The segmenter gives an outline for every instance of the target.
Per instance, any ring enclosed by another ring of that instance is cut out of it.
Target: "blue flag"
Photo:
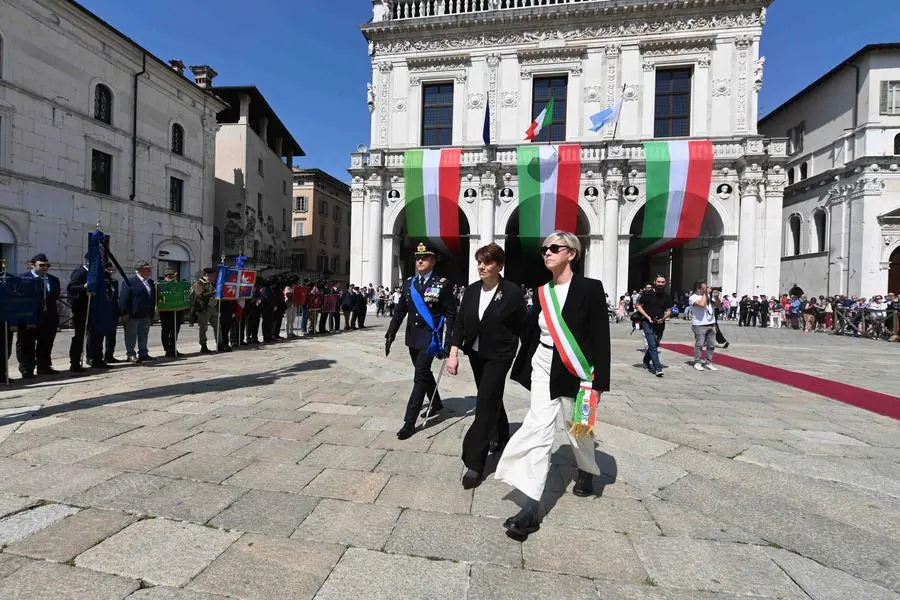
[[[88,255],[87,292],[92,295],[90,307],[90,333],[96,335],[107,335],[115,331],[116,325],[111,301],[107,294],[107,286],[105,273],[104,248],[109,238],[99,230],[89,234]]]
[[[224,287],[228,270],[227,266],[223,264],[218,266],[218,274],[215,293],[215,297],[218,299],[223,299]]]
[[[619,99],[613,106],[608,108],[593,115],[590,118],[592,124],[590,128],[591,131],[598,132],[606,125],[611,122],[617,120],[621,111],[623,99]]]
[[[484,121],[483,128],[483,139],[485,146],[490,145],[490,108],[489,101],[486,102]]]

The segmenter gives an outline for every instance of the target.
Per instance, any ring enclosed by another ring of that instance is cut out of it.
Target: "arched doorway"
[[[418,243],[423,240],[417,237],[410,237],[407,230],[405,209],[401,209],[396,217],[392,231],[393,241],[391,252],[391,278],[384,284],[397,285],[415,272],[415,263],[414,250]],[[435,268],[435,272],[442,277],[446,277],[455,284],[465,285],[469,283],[468,278],[469,237],[470,231],[469,223],[462,209],[458,208],[460,239],[460,248],[458,254],[445,251],[438,249],[437,262]]]
[[[178,275],[179,279],[191,280],[191,260],[189,252],[182,244],[171,241],[161,243],[157,251],[158,267],[157,277],[161,279],[165,272],[169,270],[174,270]]]
[[[8,265],[7,268],[10,273],[16,273],[21,270],[16,263],[16,238],[11,229],[0,221],[0,259],[5,259]]]
[[[724,227],[721,217],[713,206],[709,205],[706,211],[699,235],[696,239],[682,246],[657,255],[646,257],[636,255],[634,242],[630,245],[629,252],[628,291],[639,290],[658,273],[666,275],[670,282],[672,292],[689,291],[695,281],[704,280],[712,287],[721,287],[723,282],[722,269],[722,254]],[[634,241],[642,234],[645,207],[641,207],[636,214],[629,231]]]
[[[894,249],[889,260],[889,271],[887,292],[896,294],[900,294],[900,246],[899,248]]]
[[[523,244],[519,236],[519,221],[518,208],[515,208],[507,221],[505,232],[506,236],[505,250],[506,254],[506,265],[504,271],[504,277],[515,283],[531,288],[542,285],[550,280],[550,275],[545,267],[537,246],[541,240]],[[576,233],[582,245],[582,255],[574,266],[575,273],[584,274],[584,265],[586,264],[589,241],[590,228],[587,217],[579,206]]]

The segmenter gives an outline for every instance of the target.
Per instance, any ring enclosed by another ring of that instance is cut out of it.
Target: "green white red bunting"
[[[641,238],[637,242],[637,253],[644,255],[655,254],[684,245],[698,237],[707,208],[712,174],[713,153],[711,140],[644,142],[646,162],[647,197]]]
[[[405,199],[405,212],[408,235],[414,239],[426,239],[453,254],[460,253],[459,206],[461,149],[455,148],[437,150],[413,150],[405,152],[404,167]]]
[[[528,240],[541,240],[555,230],[576,233],[582,149],[579,144],[554,146],[550,145],[530,145],[517,147],[519,197],[519,237]]]

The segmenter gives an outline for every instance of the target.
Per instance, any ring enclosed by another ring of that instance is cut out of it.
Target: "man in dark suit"
[[[106,291],[112,313],[113,322],[116,326],[111,329],[110,333],[104,335],[98,343],[102,352],[103,362],[109,364],[122,362],[114,356],[117,334],[117,324],[119,323],[121,312],[119,301],[119,285],[112,275],[113,271],[113,267],[112,263],[108,262],[104,264]]]
[[[151,320],[155,312],[156,297],[155,284],[150,278],[152,271],[150,263],[146,261],[138,261],[135,265],[135,275],[129,277],[121,283],[120,300],[120,307],[125,327],[125,343],[128,362],[139,363],[154,360],[149,354],[147,345]],[[136,342],[138,350],[134,352]]]
[[[349,285],[347,290],[343,291],[339,299],[339,307],[343,314],[344,322],[344,330],[349,330],[356,327],[351,326],[351,314],[353,310],[354,301],[353,286]]]
[[[444,342],[444,332],[452,332],[456,315],[457,303],[451,282],[433,273],[436,257],[433,249],[420,242],[415,252],[416,264],[416,274],[403,282],[402,293],[386,334],[386,356],[404,318],[409,315],[406,331],[406,344],[409,348],[410,357],[415,368],[414,383],[408,402],[403,426],[396,436],[402,440],[411,437],[415,432],[415,422],[426,395],[434,393],[431,409],[432,415],[444,408],[439,395],[435,391],[436,383],[431,368],[436,353],[445,356],[450,335]],[[417,309],[413,294],[421,298],[429,314],[423,316]],[[432,348],[432,352],[427,351],[434,341],[439,348]],[[432,330],[429,321],[435,326]]]
[[[88,311],[88,301],[87,284],[88,266],[82,265],[72,272],[67,288],[67,292],[71,307],[74,332],[69,351],[70,367],[71,372],[81,372],[85,370],[82,365],[85,337],[87,332],[89,316]],[[88,262],[88,255],[85,255],[85,261]]]
[[[365,327],[365,320],[368,308],[368,302],[365,293],[358,288],[355,288],[355,292],[353,314],[353,318],[355,321],[355,329],[361,329]]]
[[[48,273],[50,262],[46,255],[41,253],[34,256],[31,261],[32,269],[20,276],[38,278],[42,280],[43,294],[38,304],[38,315],[36,327],[19,326],[16,345],[17,358],[20,372],[24,379],[34,378],[35,368],[38,374],[55,374],[59,372],[52,368],[51,353],[59,322],[57,303],[61,289],[59,279]]]

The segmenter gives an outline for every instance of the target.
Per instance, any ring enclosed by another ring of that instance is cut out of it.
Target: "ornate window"
[[[185,135],[184,128],[179,124],[176,123],[172,125],[171,136],[171,149],[172,153],[183,156],[184,154],[184,139]]]
[[[533,81],[532,106],[532,119],[536,118],[544,109],[552,97],[554,104],[551,125],[542,129],[541,133],[535,138],[535,142],[552,142],[565,141],[566,135],[566,112],[568,76],[553,76],[551,77],[535,77]]]
[[[797,214],[792,214],[789,218],[790,242],[789,250],[790,250],[789,256],[796,256],[800,254],[801,226],[802,221],[800,216]]]
[[[828,249],[826,248],[827,218],[827,213],[822,209],[817,209],[813,215],[813,219],[815,227],[817,247],[816,248],[817,252],[824,252]]]
[[[97,120],[107,124],[112,124],[112,103],[113,99],[111,90],[105,85],[101,84],[97,84],[94,91],[94,118]]]
[[[654,138],[684,137],[690,135],[692,68],[675,68],[671,69],[656,69],[655,109]]]
[[[422,146],[448,146],[452,144],[453,107],[453,98],[454,84],[448,83],[423,84],[422,89]]]

